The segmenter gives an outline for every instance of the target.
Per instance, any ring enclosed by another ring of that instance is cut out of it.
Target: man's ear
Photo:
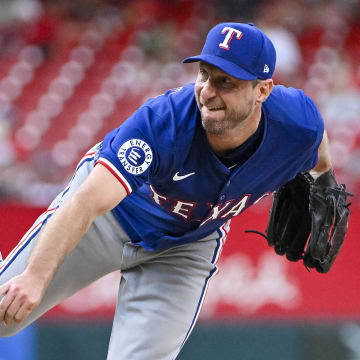
[[[273,81],[272,79],[268,79],[266,80],[262,80],[258,86],[257,102],[263,103],[268,98],[272,91],[274,86]]]

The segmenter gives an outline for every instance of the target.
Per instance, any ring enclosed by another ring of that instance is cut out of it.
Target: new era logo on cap
[[[270,39],[259,29],[252,24],[232,23],[221,23],[212,28],[208,34],[204,46],[200,55],[195,56],[185,59],[184,62],[191,62],[202,61],[217,67],[226,73],[234,77],[245,80],[266,79],[271,78],[275,68],[276,58],[276,54],[275,49]]]

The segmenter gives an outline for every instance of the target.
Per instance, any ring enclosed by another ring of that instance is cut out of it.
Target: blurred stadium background
[[[360,186],[360,2],[356,0],[167,0],[1,0],[0,7],[0,226],[2,232],[0,250],[7,255],[34,220],[67,183],[78,160],[87,149],[102,139],[106,132],[120,124],[147,98],[196,79],[196,65],[182,65],[181,60],[200,51],[206,32],[218,21],[253,22],[272,38],[278,53],[275,82],[301,88],[316,101],[324,117],[329,135],[333,160],[339,181],[346,183],[350,191],[359,194]],[[212,281],[199,323],[179,358],[184,360],[201,359],[268,359],[317,360],[360,359],[360,339],[359,246],[356,241],[360,232],[359,197],[355,197],[348,238],[340,256],[331,272],[326,275],[308,273],[302,265],[289,263],[271,253],[263,241],[243,233],[244,228],[265,229],[270,199],[266,199],[242,215],[235,221],[220,263],[220,274]],[[110,275],[58,306],[36,324],[11,339],[0,339],[0,360],[105,359],[117,289],[120,273]]]

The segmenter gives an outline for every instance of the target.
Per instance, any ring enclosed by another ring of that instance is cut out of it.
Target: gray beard
[[[229,131],[233,129],[245,120],[246,120],[253,110],[253,104],[251,104],[248,109],[248,111],[237,114],[232,110],[223,120],[215,121],[209,121],[203,118],[202,113],[201,116],[202,126],[206,132],[211,134],[218,135],[224,135]]]

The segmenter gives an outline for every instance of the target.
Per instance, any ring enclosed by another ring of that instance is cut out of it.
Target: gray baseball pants
[[[41,303],[24,322],[7,327],[4,323],[0,323],[0,337],[11,336],[30,324],[54,306],[103,276],[116,270],[120,270],[122,275],[119,286],[118,298],[108,352],[107,360],[165,360],[175,359],[192,331],[200,311],[210,278],[217,273],[216,262],[220,254],[228,228],[220,229],[209,236],[196,242],[161,251],[150,252],[132,243],[110,211],[95,220],[90,229],[58,269]],[[16,247],[0,265],[0,285],[24,271],[32,247],[36,242],[39,234],[44,227],[49,216],[68,199],[86,178],[95,164],[91,150],[80,162],[69,186],[54,199],[47,212],[41,215]]]

